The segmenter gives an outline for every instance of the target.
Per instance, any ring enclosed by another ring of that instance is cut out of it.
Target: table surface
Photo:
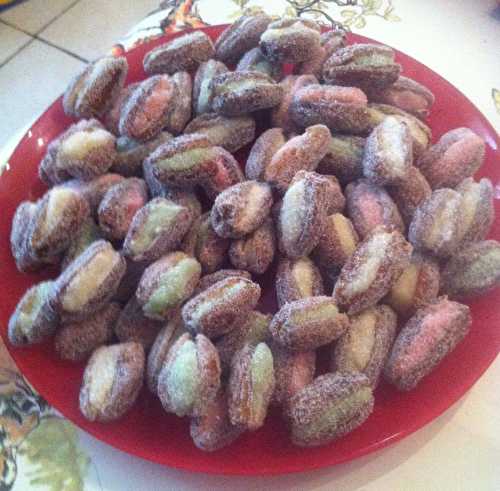
[[[19,375],[4,346],[0,344],[0,378],[7,400],[14,400],[21,395],[30,399],[36,408],[22,427],[10,427],[4,418],[0,421],[1,428],[12,432],[0,440],[1,456],[0,489],[25,490],[107,490],[112,491],[217,489],[226,490],[382,490],[500,490],[500,359],[496,360],[473,388],[458,402],[432,423],[395,445],[352,462],[314,472],[272,477],[233,477],[211,476],[168,469],[133,457],[111,448],[76,428],[43,403]],[[477,105],[496,129],[500,131],[500,7],[495,0],[461,1],[362,0],[355,6],[339,7],[332,2],[320,1],[315,6],[337,20],[348,22],[353,31],[391,45],[419,60],[449,80]],[[122,39],[115,49],[129,49],[146,38],[195,24],[217,24],[231,22],[246,9],[262,8],[270,14],[293,14],[292,2],[284,0],[197,0],[162,2],[172,5],[158,10],[137,24],[136,28]],[[0,151],[0,164],[6,162],[22,131]],[[297,1],[301,5],[311,2]]]

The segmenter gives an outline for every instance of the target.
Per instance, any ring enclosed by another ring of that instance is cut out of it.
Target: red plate
[[[168,466],[203,472],[231,474],[274,474],[310,470],[347,461],[381,448],[412,433],[438,416],[462,396],[476,381],[497,356],[500,344],[500,303],[495,292],[471,303],[474,321],[470,334],[446,360],[411,393],[399,393],[383,383],[377,390],[375,410],[365,424],[347,436],[327,446],[309,449],[296,448],[289,443],[285,426],[277,413],[269,416],[264,429],[245,435],[229,448],[210,454],[199,451],[190,441],[188,420],[163,413],[159,402],[144,389],[135,407],[122,419],[110,424],[89,423],[81,416],[78,409],[78,393],[84,365],[75,366],[58,360],[50,344],[24,349],[12,349],[7,340],[6,329],[8,319],[19,298],[29,286],[41,279],[42,275],[24,275],[17,272],[9,248],[9,237],[13,213],[20,200],[39,198],[45,188],[37,178],[37,167],[49,141],[63,131],[72,121],[64,115],[60,98],[45,112],[24,137],[12,156],[9,169],[0,177],[0,284],[3,290],[0,302],[0,316],[1,334],[19,368],[34,387],[56,408],[77,425],[101,440],[131,454]],[[425,84],[437,96],[429,122],[435,139],[451,128],[467,125],[487,141],[486,161],[479,175],[489,176],[495,184],[500,176],[499,138],[492,126],[464,95],[437,74],[413,59],[398,52],[397,57],[407,75]],[[139,47],[126,55],[130,66],[128,82],[144,79],[142,60],[145,53],[166,39],[162,39]],[[267,281],[266,310],[275,307],[271,286]],[[490,236],[500,241],[500,220],[496,220]],[[204,29],[213,39],[222,31],[221,26]],[[371,41],[353,34],[350,41],[362,42]],[[496,215],[500,217],[500,204],[496,202]]]

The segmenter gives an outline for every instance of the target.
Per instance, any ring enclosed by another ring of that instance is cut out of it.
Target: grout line
[[[88,59],[84,58],[77,54],[69,50],[51,42],[43,38],[41,38],[37,36],[33,38],[43,43],[64,53],[85,63],[89,63]]]
[[[22,32],[31,36],[33,36],[32,34],[16,26],[5,20],[1,18],[0,19],[0,23],[1,23],[10,27],[14,29]]]
[[[30,36],[30,38],[27,42],[20,46],[10,55],[4,60],[0,63],[0,69],[10,61],[23,50],[36,40],[33,36]]]
[[[58,19],[76,5],[81,0],[75,0],[58,14],[54,17],[45,25],[40,28],[34,35],[34,36],[38,38],[38,35],[44,30]]]
[[[87,59],[67,49],[57,45],[43,38],[41,38],[36,35],[29,34],[28,32],[19,29],[0,19],[0,23],[2,23],[19,31],[30,36],[31,39],[21,46],[13,53],[2,62],[0,64],[0,68],[4,66],[8,62],[18,54],[25,48],[32,44],[35,40],[43,43],[68,55],[85,63],[90,63]]]
[[[35,37],[35,35],[24,29],[4,19],[1,19],[0,17],[0,23],[2,23],[16,30],[24,33],[25,34],[30,36],[31,37]]]
[[[88,64],[88,60],[69,50],[53,43],[39,36],[44,30],[63,15],[77,4],[81,0],[75,0],[47,23],[34,34],[27,31],[1,18],[0,22],[31,37],[31,39],[19,49],[0,64],[0,68],[9,61],[23,49],[36,40],[61,51],[68,55]]]
[[[73,52],[65,48],[53,43],[49,41],[44,38],[40,37],[40,34],[48,27],[75,6],[81,0],[76,0],[69,5],[44,26],[35,33],[34,37],[38,40],[75,58],[85,63],[89,62],[88,60]]]
[[[63,15],[81,0],[76,0],[69,5],[58,14],[53,17],[48,23],[42,26],[39,30],[34,33],[30,32],[23,28],[4,19],[0,18],[0,22],[8,26],[24,33],[32,37],[38,38],[38,35],[49,26]]]

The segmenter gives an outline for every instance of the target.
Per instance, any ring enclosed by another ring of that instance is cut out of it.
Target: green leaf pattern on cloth
[[[262,13],[264,11],[262,7],[256,6],[250,6],[251,0],[231,0],[237,7],[237,9],[233,11],[229,14],[228,19],[231,21],[235,20],[243,15],[254,15],[258,13]]]
[[[340,14],[342,18],[342,23],[346,26],[351,28],[362,29],[367,25],[367,17],[377,17],[390,22],[397,22],[401,21],[401,18],[395,14],[395,9],[392,0],[362,0],[355,6],[341,10]]]
[[[77,429],[69,422],[56,416],[43,418],[35,429],[29,433],[18,449],[18,455],[26,457],[30,465],[27,473],[31,486],[42,486],[51,491],[81,491],[84,487],[84,479],[90,460],[78,447]]]
[[[23,478],[28,477],[30,489],[54,491],[83,491],[85,477],[90,461],[89,457],[79,448],[77,429],[68,421],[58,416],[42,397],[17,373],[8,369],[0,368],[0,491],[8,491],[13,488],[22,469]]]
[[[498,114],[500,115],[500,90],[495,88],[493,88],[492,91],[492,96],[495,107]]]

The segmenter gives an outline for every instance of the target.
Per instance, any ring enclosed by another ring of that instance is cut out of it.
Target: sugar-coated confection
[[[164,409],[179,416],[195,416],[203,415],[219,391],[221,370],[217,351],[209,339],[200,333],[193,338],[188,332],[180,336],[171,347],[159,373],[157,389],[159,397]]]
[[[402,234],[396,231],[390,232],[377,228],[374,233],[363,241],[349,258],[342,268],[332,294],[340,309],[344,310],[351,314],[355,314],[374,305],[385,296],[409,264],[413,247],[405,239]]]
[[[466,305],[451,301],[445,297],[441,297],[431,304],[417,311],[415,315],[408,321],[398,334],[384,371],[387,380],[401,390],[409,390],[413,388],[439,364],[456,346],[467,334],[472,321],[469,309]]]
[[[238,425],[253,431],[257,429],[263,425],[267,414],[267,410],[274,390],[275,384],[273,358],[271,351],[266,343],[261,342],[255,345],[247,344],[235,354],[232,360],[230,377],[228,384],[228,404],[230,421],[234,425]]]
[[[118,419],[126,413],[136,401],[143,384],[145,357],[143,347],[137,342],[128,342],[99,347],[90,358],[85,369],[79,398],[80,410],[84,417],[90,421],[106,422]]]
[[[244,277],[238,276],[223,279],[190,299],[182,308],[182,316],[187,329],[193,333],[201,333],[210,338],[215,338],[236,328],[240,319],[244,317],[255,308],[260,297],[261,291],[259,285]]]
[[[330,373],[317,377],[314,381],[292,396],[288,403],[285,415],[289,425],[292,443],[302,447],[324,445],[345,435],[359,426],[367,419],[373,410],[374,398],[369,379],[364,374],[353,372],[355,373]]]

